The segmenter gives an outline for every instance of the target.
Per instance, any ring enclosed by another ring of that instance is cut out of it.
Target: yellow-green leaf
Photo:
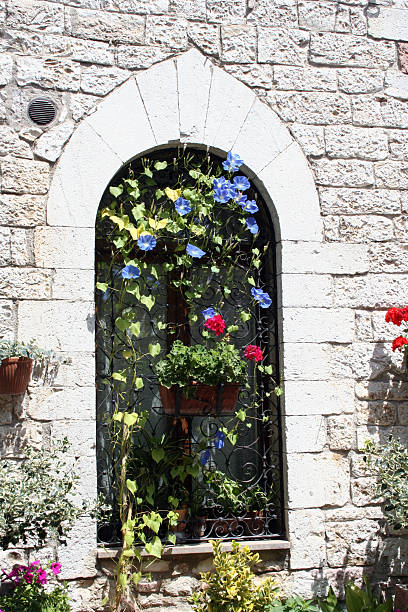
[[[148,349],[150,354],[154,357],[160,354],[161,350],[161,348],[160,343],[156,343],[154,344],[150,343]]]
[[[158,221],[154,220],[156,219],[148,218],[149,224],[152,228],[157,230],[166,227],[167,223],[168,223],[169,219],[166,218]]]
[[[143,379],[139,377],[138,376],[135,380],[135,385],[136,389],[140,389],[143,388],[144,384]]]
[[[155,303],[155,298],[152,296],[141,296],[140,298],[140,302],[145,305],[148,309],[148,310],[152,310],[151,309]]]
[[[168,187],[165,188],[165,193],[169,199],[173,201],[174,203],[180,196],[181,198],[181,189],[173,190]]]

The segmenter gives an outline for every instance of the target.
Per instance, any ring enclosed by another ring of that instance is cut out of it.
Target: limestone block
[[[207,110],[212,73],[208,61],[204,56],[194,49],[176,59],[177,80],[178,88],[178,100],[180,131],[180,139],[184,142],[189,142],[202,143],[204,136],[205,119]]]
[[[6,340],[13,340],[15,336],[16,326],[17,322],[16,313],[16,304],[11,300],[0,300],[0,337]]]
[[[38,270],[34,268],[0,268],[0,297],[23,299],[49,299],[51,294],[51,275],[49,270]],[[30,334],[30,339],[34,336]]]
[[[281,301],[279,305],[293,307],[317,306],[324,307],[332,306],[332,286],[331,277],[323,275],[316,275],[316,276],[296,274],[280,274],[281,289]]]
[[[224,67],[230,74],[252,88],[267,89],[271,89],[272,85],[272,80],[273,70],[272,66],[266,65],[261,65],[253,64],[249,65],[231,64],[224,65]]]
[[[284,241],[282,244],[282,266],[286,273],[342,274],[354,274],[363,273],[368,271],[368,260],[367,247],[363,245],[353,244],[346,244],[342,245],[312,242],[302,242]]]
[[[354,452],[350,453],[351,461],[351,476],[355,478],[372,476],[372,469],[365,460],[365,454],[364,454]],[[364,511],[358,508],[351,506],[349,509],[350,516],[346,516],[346,520],[350,519],[361,518],[359,515],[364,513]],[[341,520],[335,513],[335,511],[331,511],[331,517],[326,515],[327,520]],[[370,514],[367,518],[377,518],[371,515],[372,510],[380,511],[375,506],[371,509]],[[345,514],[345,509],[342,509],[342,514]],[[381,510],[379,516],[381,518]]]
[[[97,109],[86,121],[95,131],[116,153],[124,161],[131,159],[135,154],[136,150],[141,151],[154,147],[156,143],[146,112],[143,102],[134,79],[132,77],[118,89],[113,92],[98,105]]]
[[[0,225],[30,227],[45,224],[45,201],[43,197],[24,195],[19,196],[2,194],[0,197]]]
[[[33,236],[33,230],[18,229],[10,229],[10,245],[11,261],[13,265],[20,266],[30,266],[34,265]]]
[[[173,580],[165,580],[163,584],[163,594],[176,597],[185,596],[191,596],[193,592],[197,589],[200,584],[196,577],[186,576],[182,576]]]
[[[76,129],[67,146],[60,163],[55,170],[49,194],[47,210],[47,221],[50,226],[69,226],[94,228],[97,209],[106,187],[115,173],[122,165],[122,160],[88,124],[84,122]],[[89,150],[98,151],[98,164],[89,163]]]
[[[371,245],[369,250],[370,260],[370,271],[378,273],[385,272],[393,273],[398,272],[408,272],[408,251],[405,244],[394,243],[392,244],[383,244]],[[400,237],[404,240],[403,236]]]
[[[0,228],[0,266],[4,267],[10,265],[11,261],[10,235],[10,229],[6,228]]]
[[[231,0],[227,3],[223,0],[207,0],[206,4],[207,6],[207,20],[211,23],[240,23],[245,21],[247,6],[245,0]]]
[[[404,192],[401,192],[401,208],[403,213],[407,213],[408,211],[408,192]]]
[[[205,0],[171,0],[171,11],[177,15],[181,15],[189,19],[195,19],[198,21],[205,21],[206,17],[206,4]],[[167,12],[167,8],[166,11],[160,11],[163,12]]]
[[[3,191],[19,194],[28,193],[35,195],[47,194],[49,181],[49,165],[45,162],[17,159],[8,159],[1,162],[2,182]]]
[[[248,22],[255,22],[259,24],[263,24],[275,27],[286,27],[290,28],[297,27],[298,23],[296,0],[258,0],[254,5],[253,10],[248,14],[247,18]]]
[[[37,139],[35,143],[34,151],[37,156],[51,162],[55,162],[60,155],[65,144],[72,134],[74,127],[74,123],[68,120],[67,122],[54,126]]]
[[[53,3],[33,0],[11,0],[7,6],[7,26],[11,28],[30,30],[32,31],[59,34],[64,33],[64,6]]]
[[[385,69],[395,64],[396,60],[396,53],[395,46],[391,43],[387,41],[375,41],[358,36],[350,35],[346,36],[336,33],[328,33],[320,32],[311,34],[310,47],[310,62],[323,65],[348,66],[366,68],[378,68]]]
[[[367,379],[374,379],[388,374],[390,365],[388,354],[383,350],[382,346],[375,345],[371,342],[366,343],[360,342],[356,342],[348,346],[334,346],[332,352],[331,367],[333,376],[341,378],[343,377],[352,378],[356,380]]]
[[[245,120],[255,100],[255,93],[221,69],[217,67],[213,67],[213,72],[204,135],[204,142],[225,151],[230,151]],[[234,151],[241,154],[237,149]]]
[[[67,419],[85,421],[90,420],[94,417],[95,411],[95,389],[88,387],[59,390],[50,391],[46,398],[31,397],[26,406],[27,415],[33,420],[48,421],[58,421],[62,419]]]
[[[408,15],[406,9],[399,9],[384,6],[374,15],[370,15],[370,12],[367,13],[368,21],[368,34],[375,38],[394,40],[408,41]]]
[[[89,66],[82,68],[81,76],[81,90],[87,93],[104,96],[128,78],[129,72],[122,69],[110,66]]]
[[[63,353],[62,357],[70,360],[70,363],[62,363],[55,371],[54,377],[52,380],[52,385],[59,388],[64,387],[87,387],[85,386],[94,387],[95,383],[95,357],[93,353],[77,352],[73,353]]]
[[[21,340],[29,341],[33,336],[37,339],[39,346],[45,346],[51,350],[74,351],[85,351],[94,352],[94,303],[53,301],[43,302],[26,300],[18,304],[18,336]]]
[[[276,66],[274,69],[274,82],[276,89],[283,90],[314,91],[337,91],[337,77],[335,72],[329,69],[324,69],[289,66]]]
[[[388,132],[391,156],[397,159],[402,160],[408,161],[408,136],[405,131],[394,130]]]
[[[105,5],[108,10],[115,10],[121,13],[151,14],[160,13],[166,13],[169,8],[169,0],[106,0]]]
[[[94,274],[93,270],[86,270],[58,269],[55,274],[52,283],[52,298],[54,299],[86,301],[91,301],[94,297]]]
[[[164,16],[148,16],[146,22],[146,43],[149,45],[160,45],[179,52],[187,49],[187,22],[184,17]],[[133,41],[122,41],[125,42],[135,42]]]
[[[290,130],[295,139],[300,145],[307,156],[311,155],[316,156],[323,155],[325,151],[324,128],[320,126],[313,126],[295,123],[291,125]]]
[[[338,80],[338,84],[340,91],[351,94],[355,94],[374,93],[383,90],[384,74],[382,70],[368,69],[358,69],[356,68],[350,69],[345,68],[337,70]]]
[[[93,520],[87,517],[84,517],[77,520],[67,539],[67,545],[58,547],[58,560],[62,566],[59,576],[62,580],[93,577],[97,575],[96,566],[96,526]]]
[[[395,380],[391,380],[390,382],[376,381],[365,381],[356,383],[355,391],[357,399],[366,400],[399,401],[408,399],[408,383]]]
[[[0,395],[0,426],[5,425],[11,425],[13,418],[13,397],[5,395]],[[2,311],[3,309],[0,302],[0,317],[3,315]],[[14,340],[14,335],[9,338]]]
[[[400,217],[394,219],[395,232],[395,235],[396,239],[402,242],[406,240],[407,235],[408,223],[408,219],[405,215]]]
[[[331,215],[374,214],[395,214],[400,212],[400,194],[396,191],[383,189],[377,190],[372,189],[368,190],[364,189],[346,189],[320,188],[319,191],[322,213],[326,215]]]
[[[379,546],[378,560],[377,567],[382,575],[401,576],[406,576],[408,573],[407,561],[408,547],[408,543],[406,537],[397,537],[391,538],[383,539]]]
[[[380,538],[378,531],[378,522],[370,520],[357,520],[346,522],[331,522],[326,524],[327,557],[329,566],[334,567],[348,565],[360,565],[373,564],[376,560],[376,556]]]
[[[288,473],[288,509],[319,508],[326,505],[333,506],[341,506],[349,501],[349,463],[347,458],[338,453],[316,454],[301,453],[287,455]]]
[[[24,450],[27,445],[35,449],[40,449],[43,445],[43,429],[40,423],[16,423],[12,428],[7,425],[0,426],[0,457],[7,458],[22,458],[24,455]]]
[[[355,323],[356,331],[356,338],[359,340],[373,340],[373,332],[371,316],[371,312],[361,311],[356,311],[356,325]]]
[[[288,529],[290,536],[291,543],[290,566],[291,570],[325,566],[326,554],[325,548],[324,519],[324,515],[322,510],[297,510],[295,511],[290,511],[288,515],[289,524]]]
[[[377,163],[375,167],[376,187],[382,187],[398,189],[408,189],[408,162],[390,161],[381,163]]]
[[[332,240],[337,240],[350,242],[365,243],[387,241],[394,239],[394,228],[393,221],[385,217],[353,216],[338,216],[334,217],[326,217],[324,221],[327,236]]]
[[[11,81],[12,77],[13,65],[13,61],[11,55],[3,54],[0,58],[0,86],[6,85]]]
[[[113,65],[115,60],[113,47],[108,43],[85,40],[77,40],[69,37],[51,36],[45,36],[43,43],[43,53],[48,54],[68,54],[72,60],[76,61],[106,65]]]
[[[331,416],[327,419],[329,448],[332,450],[350,450],[356,446],[356,436],[355,432],[354,419],[353,415],[341,415],[339,416]]]
[[[284,400],[285,414],[294,416],[299,415],[318,415],[339,414],[352,413],[354,410],[354,387],[353,380],[332,380],[328,381],[312,380],[286,380],[284,385],[285,389]],[[307,365],[305,364],[306,374],[307,372]],[[322,431],[325,429],[322,424]]]
[[[388,308],[390,304],[401,303],[405,303],[406,299],[406,287],[398,274],[393,275],[377,274],[375,275],[370,275],[364,278],[339,278],[334,280],[335,302],[338,306],[344,306],[362,308]]]
[[[284,312],[283,325],[283,336],[286,342],[339,342],[346,343],[352,341],[354,333],[354,315],[351,310],[344,308],[331,309],[319,308],[286,308]]]
[[[221,27],[221,34],[222,48],[221,59],[226,62],[249,63],[256,61],[257,33],[255,26],[249,25],[227,25]]]
[[[263,176],[261,171],[293,142],[290,133],[277,116],[267,105],[257,99],[250,110],[234,144],[234,148],[242,157],[249,168],[265,180],[266,172]],[[295,151],[296,145],[290,150],[293,151],[292,165],[296,163]],[[297,153],[301,154],[300,149],[298,149]]]
[[[69,450],[67,452],[67,456],[76,457],[86,457],[94,459],[96,443],[95,436],[95,422],[94,418],[87,420],[83,418],[78,420],[68,420],[64,419],[58,420],[54,420],[51,425],[52,437],[55,441],[66,437],[70,444]],[[62,392],[69,394],[70,390]],[[84,406],[88,403],[84,401]],[[88,407],[85,411],[89,411]]]
[[[329,157],[347,158],[352,157],[371,160],[380,160],[388,157],[388,139],[385,131],[378,128],[357,128],[349,126],[327,126],[325,130],[326,149]]]
[[[276,209],[271,211],[278,231],[278,240],[297,240],[300,236],[303,240],[318,241],[322,240],[322,222],[319,210],[318,196],[311,172],[301,149],[297,143],[293,142],[283,152],[278,155],[258,173],[258,188],[271,199]],[[275,147],[281,145],[284,135],[277,133],[277,137],[274,143]],[[297,181],[291,183],[287,181],[288,172],[297,177]],[[299,201],[303,202],[299,208]],[[292,214],[296,209],[296,215]]]
[[[350,187],[368,187],[374,185],[374,175],[372,163],[364,161],[346,160],[334,160],[320,159],[311,161],[312,166],[315,173],[317,183],[327,186]]]
[[[16,157],[19,157],[31,159],[33,156],[29,145],[25,142],[21,141],[16,133],[12,129],[7,126],[0,125],[0,156],[2,156],[10,154]],[[0,66],[1,71],[1,64]],[[1,82],[1,75],[0,80]]]
[[[34,55],[39,56],[42,54],[43,44],[43,38],[48,35],[41,32],[32,32],[19,30],[7,29],[7,35],[0,42],[0,51],[7,53],[17,53],[27,55]],[[49,36],[58,37],[60,35],[52,35]]]
[[[385,310],[382,312],[372,312],[373,333],[373,337],[374,341],[383,341],[390,342],[395,336],[395,331],[398,329],[392,324],[385,322]],[[388,306],[384,308],[388,309]]]
[[[144,17],[136,15],[127,15],[125,20],[122,15],[110,12],[82,9],[69,9],[69,13],[72,23],[72,35],[79,38],[91,39],[109,42],[112,41],[119,41],[123,43],[144,44]]]
[[[316,1],[307,1],[302,0],[298,5],[299,17],[299,26],[309,30],[328,31],[334,31],[336,22],[337,6],[331,3]]]
[[[286,447],[285,449],[288,454],[295,453],[310,453],[322,451],[326,443],[326,425],[324,417],[317,415],[300,416],[286,416],[285,421],[285,435]]]
[[[284,121],[297,122],[309,124],[318,124],[349,123],[351,119],[350,102],[348,98],[340,94],[311,92],[275,92],[268,94],[267,100]]]
[[[353,479],[351,483],[351,491],[352,501],[354,505],[361,507],[368,506],[373,503],[375,503],[378,499],[375,492],[376,480],[375,476]]]
[[[131,70],[135,70],[145,69],[158,62],[160,62],[168,58],[172,52],[167,48],[144,46],[122,45],[118,45],[117,50],[117,63],[120,68]]]
[[[408,75],[403,74],[399,71],[395,70],[390,70],[386,72],[385,83],[385,88],[384,92],[386,95],[401,99],[402,100],[408,100]]]
[[[177,86],[177,76],[175,64],[172,59],[156,65],[152,67],[147,71],[139,73],[136,80],[144,105],[147,110],[149,120],[156,140],[158,144],[164,144],[172,140],[178,140],[180,137]],[[156,95],[159,90],[162,95]]]
[[[306,63],[307,55],[307,47],[309,40],[309,33],[303,30],[265,27],[258,27],[258,63],[264,63],[281,64],[298,65],[302,66]]]
[[[220,29],[219,25],[193,22],[188,22],[188,38],[193,41],[194,45],[200,49],[206,56],[211,55],[216,57],[220,57]]]
[[[23,86],[31,85],[38,86],[48,89],[58,89],[70,91],[78,91],[80,84],[80,66],[70,61],[60,61],[56,60],[51,63],[46,63],[46,61],[40,58],[33,58],[16,56],[16,80],[18,85]]]
[[[94,262],[94,230],[90,228],[71,228],[43,227],[35,229],[35,237],[34,242],[36,265],[40,267],[49,268],[63,268],[89,270],[93,270]]]
[[[397,47],[398,51],[398,57],[401,70],[404,74],[408,74],[408,43],[400,42],[402,43],[398,43]]]
[[[295,385],[291,400],[286,399],[291,391],[288,381],[315,381],[327,380],[330,376],[330,371],[329,362],[331,345],[304,343],[296,343],[284,342],[282,352],[284,356],[285,401],[287,414],[292,414],[292,405],[294,410],[307,410],[311,403],[313,407],[315,400],[315,396],[312,397],[312,401],[303,408],[301,404],[302,390],[303,382]],[[300,396],[297,394],[301,391]]]
[[[357,125],[368,126],[382,126],[394,128],[408,128],[408,106],[406,102],[390,98],[369,98],[366,96],[357,96],[352,99],[353,124]]]
[[[70,94],[70,109],[72,117],[76,121],[80,120],[83,116],[87,115],[90,110],[94,108],[99,101],[98,97],[81,94]]]
[[[328,568],[294,572],[291,576],[291,580],[286,582],[283,587],[285,590],[286,597],[290,597],[294,592],[302,597],[311,599],[316,595],[326,597],[329,586],[333,587],[335,593],[339,598],[344,600],[344,586],[349,580],[361,587],[363,586],[362,578],[364,571],[364,567],[348,567],[346,568],[338,568],[332,569]]]

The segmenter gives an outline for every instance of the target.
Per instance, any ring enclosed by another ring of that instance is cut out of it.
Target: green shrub
[[[265,607],[264,612],[318,612],[318,607],[314,603],[314,599],[306,600],[296,595],[282,601],[278,601],[273,602]]]
[[[361,589],[351,582],[346,583],[345,589],[346,603],[346,608],[347,612],[392,612],[393,608],[393,603],[391,598],[383,601],[375,596],[366,576],[363,576],[365,586],[365,590]],[[343,608],[338,600],[331,587],[330,587],[328,595],[325,599],[318,598],[318,603],[322,612],[342,612]]]

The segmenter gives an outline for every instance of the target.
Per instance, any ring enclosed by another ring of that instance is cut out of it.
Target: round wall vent
[[[57,113],[57,109],[55,103],[51,99],[47,98],[39,98],[41,97],[31,100],[28,106],[28,115],[31,121],[37,125],[42,126],[46,126],[53,122],[55,118]]]

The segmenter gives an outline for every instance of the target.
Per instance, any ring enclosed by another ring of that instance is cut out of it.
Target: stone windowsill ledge
[[[212,546],[208,541],[195,544],[190,544],[171,546],[166,547],[163,552],[162,558],[169,557],[189,555],[208,554],[212,554]],[[290,550],[290,542],[286,540],[238,540],[240,545],[246,545],[250,547],[251,551]],[[101,546],[97,548],[97,557],[100,559],[115,559],[119,557],[121,548],[109,548]],[[231,542],[224,542],[221,549],[228,551],[232,550]],[[144,550],[141,556],[148,556]]]

